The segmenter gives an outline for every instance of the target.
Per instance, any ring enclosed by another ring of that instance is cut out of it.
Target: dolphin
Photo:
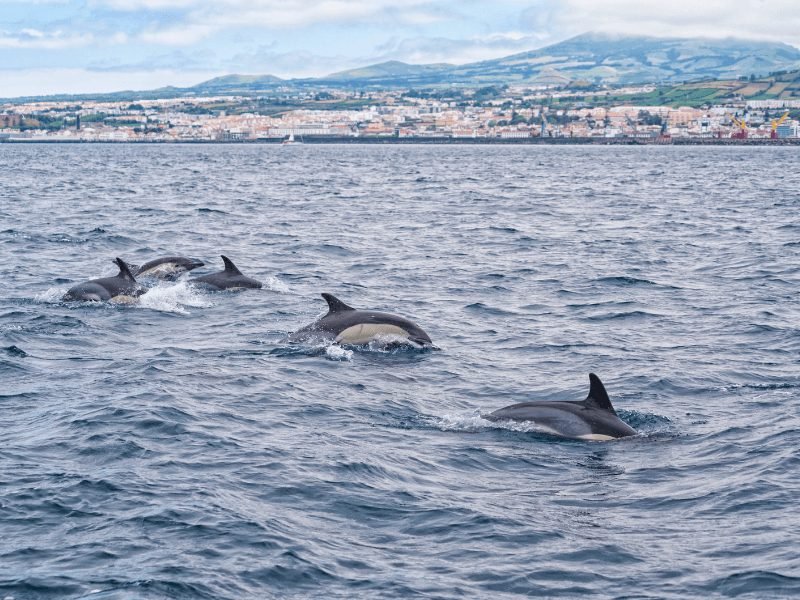
[[[374,341],[392,343],[403,342],[418,346],[430,348],[433,344],[427,333],[414,323],[403,317],[391,314],[367,310],[357,310],[349,306],[331,294],[323,293],[322,296],[326,301],[330,310],[322,318],[290,335],[289,341],[306,341],[314,339],[324,339],[343,344],[356,345],[364,345]]]
[[[134,275],[144,277],[150,277],[164,280],[173,281],[177,279],[185,273],[199,267],[204,266],[203,262],[198,260],[179,256],[164,256],[149,261],[139,266],[127,263],[130,270]]]
[[[132,302],[145,291],[137,282],[125,262],[120,257],[114,260],[120,270],[116,276],[91,280],[74,286],[64,294],[63,300],[68,301],[111,301],[123,303]]]
[[[225,267],[225,270],[188,280],[192,283],[204,287],[213,291],[225,290],[248,289],[258,289],[262,288],[262,283],[256,280],[243,275],[230,259],[223,255],[221,257]]]
[[[519,403],[498,410],[482,417],[493,422],[509,420],[518,421],[532,421],[548,433],[564,437],[586,440],[601,441],[636,435],[636,431],[618,417],[602,382],[594,373],[589,373],[590,389],[587,398],[582,401],[547,401]]]

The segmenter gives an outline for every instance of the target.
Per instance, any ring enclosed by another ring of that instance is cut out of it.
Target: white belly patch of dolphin
[[[389,324],[357,324],[346,329],[340,332],[335,340],[338,343],[357,345],[367,344],[373,340],[390,341],[394,339],[408,340],[408,332],[400,327]]]

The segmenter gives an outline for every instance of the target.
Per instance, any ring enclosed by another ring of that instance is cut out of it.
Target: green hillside
[[[328,83],[352,87],[408,87],[449,85],[470,86],[528,84],[564,85],[577,79],[596,84],[624,85],[646,83],[675,83],[703,79],[732,79],[800,67],[800,50],[786,44],[736,39],[683,39],[585,34],[547,47],[502,58],[457,66],[447,65],[408,65],[396,61],[343,72],[315,80],[304,80],[304,84]]]
[[[533,80],[547,68],[572,79],[584,79],[595,83],[620,84],[683,82],[704,78],[721,79],[736,79],[741,76],[760,75],[780,70],[800,68],[800,50],[786,44],[736,39],[679,39],[636,36],[615,36],[600,34],[585,34],[548,47],[495,60],[464,65],[453,70],[453,74],[467,78],[500,79],[509,84]]]
[[[789,100],[800,100],[800,70],[776,72],[767,76],[737,79],[709,80],[678,85],[660,87],[651,93],[619,96],[611,95],[606,99],[611,102],[622,101],[632,104],[656,105],[691,106],[697,107],[706,104],[723,103],[727,101],[766,100],[780,99]]]

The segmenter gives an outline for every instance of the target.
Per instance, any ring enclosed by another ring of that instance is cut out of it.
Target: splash
[[[338,361],[351,361],[353,356],[353,351],[342,347],[337,344],[330,344],[325,347],[325,354],[328,359]]]
[[[470,432],[474,433],[485,430],[495,425],[482,417],[479,410],[476,409],[467,413],[448,413],[438,417],[430,417],[431,425],[443,431]]]
[[[190,314],[186,307],[206,308],[214,305],[208,297],[186,281],[181,281],[173,285],[158,285],[152,288],[140,297],[138,307],[165,312],[169,312],[181,314]]]
[[[61,302],[64,295],[67,292],[68,288],[64,287],[52,287],[43,292],[35,295],[33,300],[37,303],[48,304]]]
[[[675,432],[675,426],[669,418],[652,413],[630,410],[620,409],[617,411],[620,418],[631,426],[641,435],[649,436],[667,434],[671,434]]]
[[[478,409],[465,413],[449,413],[433,419],[433,425],[443,431],[450,431],[475,433],[491,429],[498,429],[526,433],[553,433],[531,421],[514,421],[510,420],[500,421],[490,421],[484,418]]]
[[[403,336],[392,334],[383,334],[375,336],[375,338],[366,344],[353,346],[364,350],[373,352],[394,353],[400,351],[418,351],[425,350],[424,346],[408,339]]]
[[[290,292],[289,286],[278,278],[269,276],[264,283],[264,288],[268,289],[271,291],[283,294],[286,294]]]

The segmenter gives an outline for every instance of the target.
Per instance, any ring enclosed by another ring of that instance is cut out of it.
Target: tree
[[[662,118],[658,115],[654,115],[647,111],[643,110],[638,112],[638,120],[646,125],[653,125],[662,126]]]

